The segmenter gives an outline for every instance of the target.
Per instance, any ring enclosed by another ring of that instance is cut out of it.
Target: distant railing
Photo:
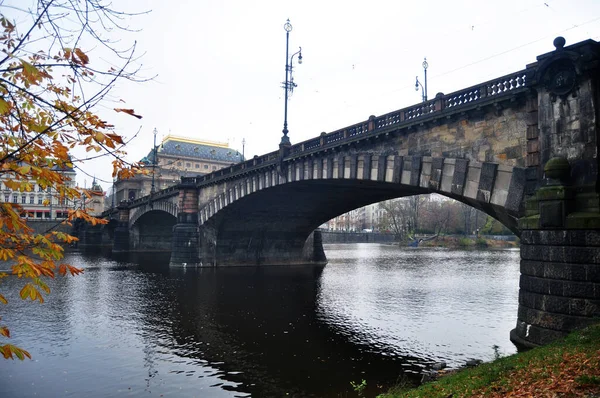
[[[526,69],[521,71],[495,79],[446,95],[440,94],[431,100],[388,113],[378,117],[373,116],[367,120],[329,133],[323,133],[318,137],[293,145],[287,155],[293,157],[325,147],[335,146],[343,142],[352,140],[357,137],[392,127],[400,127],[411,124],[419,120],[438,115],[449,115],[468,105],[482,104],[489,99],[494,100],[501,96],[513,94],[517,91],[526,87]],[[250,172],[254,169],[275,164],[279,158],[279,152],[275,151],[237,164],[203,176],[182,178],[182,182],[201,184],[225,177],[231,177],[238,174]],[[152,196],[153,200],[173,196],[173,191],[180,189],[176,186],[157,192]],[[134,207],[148,200],[147,196],[129,203]]]

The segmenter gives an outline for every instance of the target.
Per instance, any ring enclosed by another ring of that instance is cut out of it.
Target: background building
[[[112,206],[123,200],[133,200],[151,193],[154,176],[154,187],[156,191],[178,184],[182,176],[197,176],[210,173],[243,161],[243,155],[237,151],[229,148],[229,144],[204,140],[197,140],[171,135],[167,135],[162,142],[149,152],[141,161],[151,171],[147,174],[136,176],[130,179],[118,180],[114,183],[114,197],[109,198]]]
[[[7,203],[15,203],[20,205],[23,209],[23,217],[34,219],[46,219],[67,218],[69,210],[75,209],[81,205],[80,200],[70,200],[64,197],[60,197],[55,190],[49,188],[43,188],[39,185],[32,182],[32,191],[27,191],[23,192],[12,190],[3,182],[11,177],[9,173],[0,175],[0,200]],[[73,168],[63,168],[58,171],[67,177],[66,186],[73,189],[76,185],[76,173]]]
[[[105,208],[105,194],[102,189],[102,188],[97,182],[94,177],[91,188],[86,190],[91,197],[86,196],[83,208],[87,210],[88,214],[96,216],[101,214]]]

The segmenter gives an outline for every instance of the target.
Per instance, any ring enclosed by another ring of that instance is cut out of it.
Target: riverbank
[[[469,237],[447,236],[441,236],[429,241],[424,241],[419,244],[420,247],[442,247],[454,249],[483,249],[514,248],[519,248],[519,241],[514,241],[491,239],[484,238],[482,237],[474,239]]]
[[[493,398],[510,397],[600,397],[600,323],[591,327],[573,333],[564,339],[549,345],[498,359],[473,368],[464,369],[433,382],[424,384],[416,389],[407,390],[406,386],[398,386],[392,389],[386,394],[379,395],[378,398],[432,398],[489,397]]]

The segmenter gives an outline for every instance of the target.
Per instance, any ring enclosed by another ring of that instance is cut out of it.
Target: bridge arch
[[[202,190],[199,222],[204,234],[203,239],[210,242],[216,263],[232,264],[253,262],[263,264],[268,261],[282,261],[281,256],[299,257],[306,240],[315,228],[336,216],[369,204],[395,198],[420,194],[437,193],[470,205],[494,217],[518,234],[517,220],[524,212],[523,202],[525,181],[525,169],[491,163],[470,162],[463,159],[389,155],[374,155],[366,153],[357,153],[352,155],[302,159],[291,164],[282,175],[274,168],[269,168],[251,176],[214,187]]]
[[[129,229],[133,227],[139,219],[147,213],[154,211],[160,211],[165,212],[171,215],[176,218],[177,217],[178,207],[177,203],[173,203],[172,201],[149,201],[131,210],[129,217],[129,223],[128,221]]]
[[[166,211],[157,209],[152,209],[137,216],[134,223],[129,228],[129,247],[134,250],[155,251],[171,251],[172,231],[177,221],[176,216]]]

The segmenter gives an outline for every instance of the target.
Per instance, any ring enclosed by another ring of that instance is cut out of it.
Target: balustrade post
[[[173,227],[172,250],[170,264],[172,266],[191,266],[195,267],[200,265],[199,254],[198,193],[198,189],[194,178],[181,177],[182,182],[178,185],[179,191],[179,211],[177,215],[177,224]]]
[[[375,128],[375,121],[376,117],[374,115],[370,115],[368,119],[367,128],[368,132],[370,132],[374,130]]]
[[[444,95],[442,92],[438,92],[435,97],[434,100],[435,101],[434,106],[434,110],[435,112],[439,112],[443,110],[444,108]]]

